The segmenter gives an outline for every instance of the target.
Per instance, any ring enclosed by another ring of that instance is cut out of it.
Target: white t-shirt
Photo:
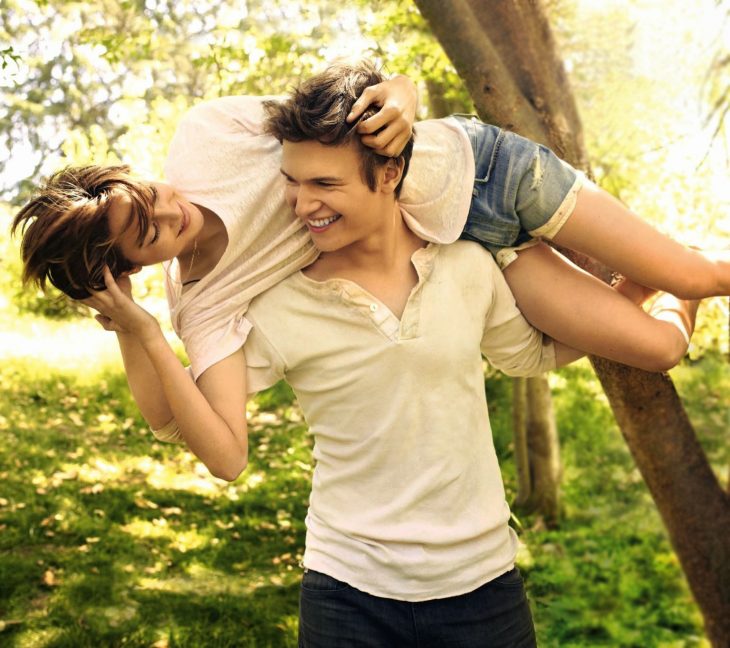
[[[243,346],[251,326],[245,316],[250,301],[256,296],[314,260],[317,254],[306,228],[291,212],[284,199],[284,182],[280,172],[281,146],[273,137],[263,134],[263,97],[239,96],[218,99],[198,104],[184,116],[171,143],[165,167],[166,178],[186,199],[210,209],[222,219],[228,233],[228,246],[215,268],[183,294],[176,260],[166,264],[166,288],[173,327],[184,343],[196,379],[208,368]],[[460,235],[468,213],[474,176],[473,154],[467,135],[453,119],[423,121],[416,126],[416,140],[410,170],[404,184],[401,202],[408,211],[407,221],[410,228],[424,239],[441,243],[453,242]]]
[[[249,391],[256,392],[283,378],[292,386],[315,440],[314,457],[316,461],[308,513],[304,564],[374,595],[414,602],[469,592],[513,568],[517,539],[507,523],[510,515],[494,448],[484,390],[482,352],[494,366],[512,375],[534,375],[555,367],[554,348],[525,320],[491,255],[475,242],[460,241],[448,246],[432,244],[415,252],[413,260],[419,279],[399,320],[377,299],[354,282],[337,278],[318,283],[298,271],[254,300],[247,314],[254,326],[246,343]]]

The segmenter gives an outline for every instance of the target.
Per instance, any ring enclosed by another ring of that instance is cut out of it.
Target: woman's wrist
[[[169,347],[169,345],[157,321],[153,320],[147,324],[133,335],[136,339],[145,350],[149,353],[162,345],[162,346]]]

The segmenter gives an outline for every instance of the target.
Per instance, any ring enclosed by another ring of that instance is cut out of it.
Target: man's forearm
[[[567,365],[585,356],[585,352],[570,347],[556,341],[553,341],[554,349],[555,353],[556,367],[557,368]]]

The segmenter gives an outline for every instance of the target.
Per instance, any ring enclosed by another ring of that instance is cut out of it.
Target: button
[[[378,308],[377,304],[374,304],[374,303],[370,305],[370,309],[372,313],[376,312]]]

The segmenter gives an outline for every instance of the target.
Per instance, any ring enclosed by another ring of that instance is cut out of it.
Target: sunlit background
[[[404,72],[421,81],[421,118],[429,117],[436,102],[430,95],[440,93],[454,109],[469,109],[468,98],[445,58],[408,2],[360,2],[341,7],[329,2],[265,2],[146,1],[144,15],[133,11],[134,2],[43,2],[13,0],[3,3],[2,14],[5,36],[0,84],[3,100],[0,110],[0,194],[7,202],[0,209],[5,225],[36,179],[66,164],[124,161],[142,177],[160,178],[166,147],[179,117],[195,100],[230,93],[280,93],[302,76],[337,56],[370,56],[394,72]],[[547,3],[578,101],[596,178],[640,214],[687,244],[713,248],[727,245],[730,234],[730,200],[728,128],[721,128],[721,115],[712,110],[728,81],[712,67],[728,50],[728,15],[726,5],[710,0],[687,3],[676,0],[554,0]],[[49,330],[43,318],[15,325],[6,317],[15,291],[14,278],[6,276],[0,302],[4,316],[0,344],[0,355],[39,355],[54,362],[85,363],[85,352],[102,362],[116,357],[113,346],[93,321],[76,320]],[[166,320],[157,270],[148,270],[137,282],[149,308]],[[706,334],[702,325],[696,344],[728,344],[717,331]],[[12,265],[16,247],[6,241],[7,227],[3,225],[4,266]],[[717,301],[709,309],[714,320],[723,320],[724,305]],[[84,345],[74,344],[74,336],[82,336]]]
[[[256,441],[254,465],[232,486],[213,479],[189,452],[152,443],[128,396],[113,335],[103,331],[87,313],[20,287],[17,244],[8,237],[9,222],[38,179],[67,164],[125,162],[142,178],[160,178],[166,148],[180,116],[198,100],[229,94],[277,94],[337,56],[376,58],[390,72],[407,74],[419,82],[421,117],[472,110],[465,90],[413,5],[405,0],[292,2],[284,0],[96,0],[89,2],[2,0],[0,12],[0,360],[3,366],[0,428],[4,441],[0,471],[0,513],[28,519],[17,527],[0,520],[0,552],[30,545],[5,572],[0,561],[0,587],[17,592],[42,579],[43,593],[34,597],[22,621],[0,602],[0,644],[8,622],[27,626],[17,634],[19,646],[82,646],[86,632],[97,631],[115,641],[148,627],[158,640],[132,645],[208,645],[219,625],[253,615],[287,637],[295,637],[295,612],[276,614],[282,596],[291,603],[296,580],[311,459],[301,420],[287,393],[251,406],[250,425]],[[730,34],[728,3],[711,0],[548,0],[546,4],[580,110],[595,179],[648,220],[685,243],[713,249],[730,245],[730,132],[723,112],[728,106]],[[562,440],[580,440],[583,450],[565,446],[567,505],[585,526],[591,513],[604,524],[640,529],[642,536],[621,536],[614,527],[559,540],[540,531],[519,558],[528,569],[550,564],[544,592],[537,575],[531,593],[541,605],[577,628],[599,628],[596,641],[580,645],[702,646],[700,622],[653,508],[637,509],[632,493],[646,505],[648,494],[613,425],[601,391],[585,364],[552,378]],[[728,464],[721,434],[730,424],[723,398],[727,397],[728,301],[715,298],[704,305],[689,361],[673,376],[695,399],[693,413],[713,461]],[[160,320],[182,355],[168,324],[159,268],[134,277],[136,295]],[[606,604],[599,613],[566,593],[583,581],[560,542],[599,572],[586,587]],[[592,480],[609,484],[619,512],[603,496],[579,494]],[[201,635],[191,630],[179,644],[169,639],[188,617],[200,619]],[[615,607],[603,575],[607,560],[626,608]],[[644,635],[630,624],[634,608],[654,617],[640,622],[663,630]],[[490,404],[509,401],[504,380],[491,383]],[[492,410],[495,431],[509,426],[509,411]],[[31,516],[46,498],[53,500],[39,521]],[[264,633],[253,645],[280,645]],[[708,356],[701,379],[691,368]],[[509,453],[509,442],[497,439],[498,450]],[[14,478],[14,495],[2,490]]]

